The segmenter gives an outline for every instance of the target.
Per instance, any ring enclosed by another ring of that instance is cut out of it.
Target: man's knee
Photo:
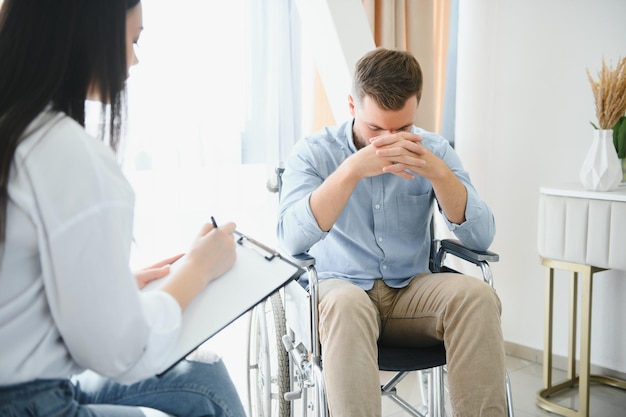
[[[471,277],[464,276],[459,278],[459,284],[456,288],[455,298],[463,309],[468,309],[473,310],[482,314],[493,314],[500,316],[502,307],[500,300],[494,289],[484,281]]]

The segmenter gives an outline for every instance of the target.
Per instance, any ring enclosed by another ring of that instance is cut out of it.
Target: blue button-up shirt
[[[352,132],[353,119],[339,126],[327,128],[298,142],[285,163],[277,229],[278,238],[282,248],[292,255],[309,251],[315,258],[319,279],[333,277],[346,278],[366,290],[373,288],[373,280],[381,278],[390,286],[399,288],[407,285],[412,276],[428,271],[431,238],[430,225],[435,194],[430,181],[417,175],[412,181],[391,174],[385,174],[360,180],[342,212],[329,232],[321,231],[312,213],[309,200],[312,192],[347,158],[356,152]],[[479,197],[456,152],[443,137],[416,127],[411,130],[423,138],[422,144],[445,162],[467,189],[466,219],[461,225],[453,224],[443,216],[448,227],[465,246],[485,251],[493,240],[495,229],[493,214],[489,208]]]

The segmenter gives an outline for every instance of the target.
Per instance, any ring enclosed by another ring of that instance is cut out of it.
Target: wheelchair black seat
[[[432,368],[444,365],[446,364],[446,352],[443,342],[432,346],[417,348],[403,348],[379,346],[378,355],[378,359],[379,369],[385,371],[412,371]]]

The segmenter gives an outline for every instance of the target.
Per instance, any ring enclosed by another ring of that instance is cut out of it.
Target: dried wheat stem
[[[626,57],[621,59],[614,69],[607,66],[604,59],[602,61],[602,67],[598,74],[598,81],[594,80],[587,68],[586,72],[591,86],[596,108],[596,115],[601,129],[611,129],[622,115],[626,112]]]

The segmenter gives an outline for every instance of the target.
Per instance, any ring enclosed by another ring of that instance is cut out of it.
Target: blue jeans
[[[161,410],[178,417],[199,417],[204,416],[227,417],[245,417],[245,411],[225,366],[222,361],[207,363],[184,360],[160,377],[152,377],[131,385],[122,385],[88,372],[80,375],[72,381],[63,379],[39,380],[0,388],[0,417],[27,416],[50,417],[139,417],[143,415],[137,407],[142,406]]]

